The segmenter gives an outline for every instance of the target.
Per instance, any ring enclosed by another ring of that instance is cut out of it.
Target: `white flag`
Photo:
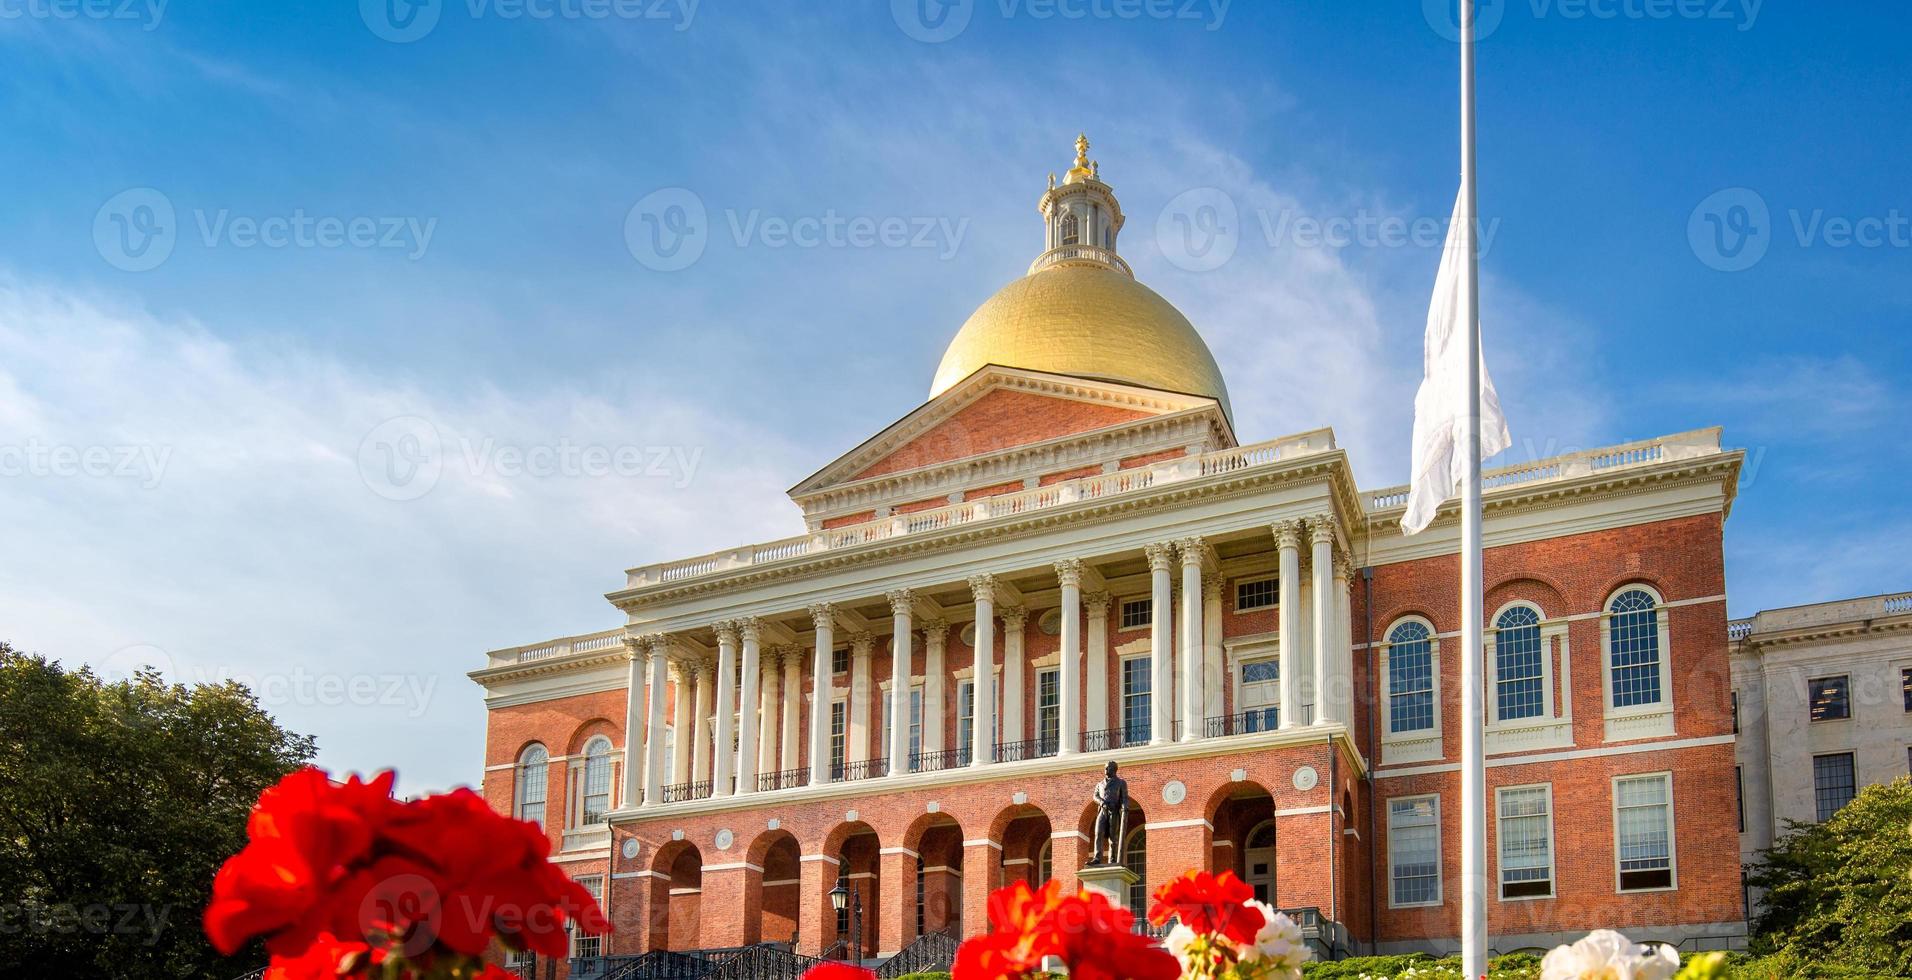
[[[1456,493],[1467,474],[1468,463],[1463,450],[1469,409],[1466,389],[1467,310],[1462,308],[1462,277],[1468,269],[1461,198],[1457,196],[1428,314],[1424,344],[1424,376],[1415,399],[1411,488],[1402,522],[1404,534],[1416,534],[1430,523],[1441,503]],[[1511,445],[1511,437],[1483,357],[1480,367],[1480,453],[1483,460]]]

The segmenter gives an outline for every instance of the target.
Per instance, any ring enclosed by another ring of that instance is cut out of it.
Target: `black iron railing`
[[[1106,729],[1084,732],[1082,738],[1082,751],[1086,753],[1108,751],[1132,745],[1146,744],[1149,740],[1149,729],[1146,725]]]
[[[967,752],[960,750],[940,750],[928,752],[918,752],[911,756],[911,771],[939,771],[967,764]]]
[[[892,980],[909,974],[946,972],[952,967],[959,941],[951,931],[926,933],[906,945],[894,955],[876,968],[875,972],[879,980]]]
[[[832,767],[832,781],[853,781],[881,777],[887,773],[887,759],[870,759],[864,761],[847,763]]]
[[[1060,740],[1055,737],[1040,737],[1010,742],[997,742],[994,747],[994,759],[998,762],[1014,762],[1057,755]]]
[[[1220,717],[1207,718],[1205,734],[1209,737],[1219,737],[1273,730],[1279,727],[1278,708],[1269,707]]]
[[[809,771],[807,767],[777,771],[761,774],[758,778],[759,791],[770,791],[800,787],[808,783]]]
[[[712,783],[708,780],[668,784],[662,787],[661,794],[663,803],[673,803],[705,798],[712,795]]]

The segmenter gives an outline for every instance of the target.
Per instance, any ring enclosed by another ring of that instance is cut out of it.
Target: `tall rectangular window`
[[[1822,822],[1830,818],[1856,795],[1854,756],[1851,752],[1813,756],[1813,772],[1817,820]]]
[[[1912,667],[1901,668],[1902,697],[1904,710],[1912,713]]]
[[[1850,717],[1850,691],[1849,678],[1843,675],[1809,680],[1810,717],[1813,722],[1846,719]]]
[[[1495,718],[1501,722],[1540,717],[1545,711],[1545,666],[1543,660],[1543,643],[1539,614],[1530,606],[1513,606],[1502,613],[1496,621],[1495,650]]]
[[[1151,713],[1151,657],[1135,657],[1122,661],[1122,706],[1123,744],[1134,744],[1148,741],[1150,737]]]
[[[1735,766],[1736,811],[1738,815],[1738,829],[1739,833],[1745,833],[1745,821],[1743,779],[1743,766]]]
[[[850,650],[846,647],[833,649],[831,653],[831,669],[833,674],[844,674],[848,672],[850,663]]]
[[[911,687],[909,697],[909,719],[908,764],[913,770],[916,766],[916,758],[922,751],[922,692],[920,687]],[[894,692],[887,692],[883,701],[883,716],[879,725],[880,739],[879,758],[887,759],[889,755],[892,727],[891,714]]]
[[[1553,895],[1553,829],[1551,817],[1551,787],[1544,785],[1502,788],[1497,791],[1497,806],[1500,890],[1502,899],[1544,897]]]
[[[840,772],[845,763],[847,739],[847,703],[843,701],[836,701],[831,704],[830,723],[830,762],[833,772]]]
[[[1387,655],[1388,705],[1388,729],[1392,734],[1434,729],[1434,658],[1432,633],[1423,623],[1409,620],[1398,625],[1389,633]]]
[[[1152,598],[1124,600],[1120,608],[1119,628],[1123,630],[1137,629],[1148,626],[1152,623]]]
[[[584,933],[571,924],[571,956],[576,957],[594,957],[602,955],[602,936]],[[603,899],[603,876],[588,876],[575,879],[577,884],[581,886],[601,908]]]
[[[1058,668],[1049,668],[1037,672],[1038,699],[1036,709],[1037,732],[1044,754],[1053,753],[1059,748],[1061,692]]]
[[[1242,612],[1276,607],[1278,603],[1277,580],[1270,578],[1237,583],[1236,612]]]
[[[1670,774],[1623,777],[1615,781],[1615,818],[1619,891],[1631,891],[1673,887],[1672,820]]]
[[[1736,735],[1740,733],[1740,711],[1738,693],[1735,691],[1731,693],[1731,714],[1732,732]]]
[[[956,726],[957,734],[957,744],[956,749],[959,761],[963,763],[970,761],[974,735],[975,709],[975,689],[973,680],[959,680],[958,685],[958,700]]]
[[[1388,806],[1388,851],[1390,871],[1390,904],[1394,906],[1431,905],[1441,903],[1439,800],[1437,795],[1389,800]]]
[[[1240,669],[1239,708],[1244,716],[1243,730],[1249,732],[1272,730],[1279,726],[1279,693],[1280,663],[1277,657],[1243,663]]]
[[[1612,690],[1612,708],[1624,708],[1661,703],[1661,658],[1658,610],[1654,597],[1635,587],[1620,594],[1609,605],[1609,655]]]

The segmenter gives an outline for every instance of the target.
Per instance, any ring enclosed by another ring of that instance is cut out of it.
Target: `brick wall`
[[[990,390],[950,418],[938,424],[855,476],[863,479],[1024,445],[1144,418],[1148,412],[1005,389]]]

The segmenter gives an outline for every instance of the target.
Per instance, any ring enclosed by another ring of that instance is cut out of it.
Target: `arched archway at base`
[[[650,913],[646,949],[682,950],[699,948],[699,932],[703,861],[698,847],[687,841],[673,841],[658,849],[651,862],[650,893]]]
[[[744,912],[746,916],[744,938],[746,943],[767,942],[794,945],[798,931],[801,875],[799,843],[794,835],[784,829],[761,833],[746,851],[746,862],[763,870],[756,878],[756,893],[754,897],[747,894]],[[748,914],[754,906],[757,915]]]

